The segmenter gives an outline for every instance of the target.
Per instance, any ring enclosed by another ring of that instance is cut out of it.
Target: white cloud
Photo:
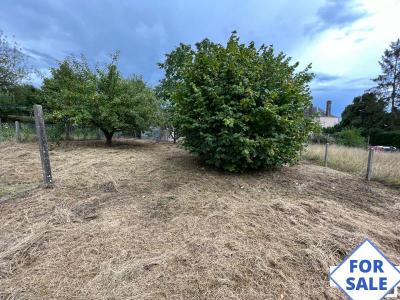
[[[255,41],[257,45],[266,44],[273,44],[276,51],[283,51],[305,66],[312,61],[314,72],[319,73],[320,79],[313,82],[312,91],[319,100],[329,98],[341,103],[337,108],[337,113],[356,96],[372,84],[368,79],[375,77],[379,72],[378,60],[391,41],[398,39],[400,24],[400,0],[318,0],[300,1],[286,0],[276,1],[270,0],[264,1],[214,0],[192,1],[177,0],[163,1],[154,0],[142,1],[122,1],[106,0],[99,2],[73,0],[65,1],[35,0],[2,0],[2,8],[0,12],[0,28],[15,38],[32,58],[32,63],[39,69],[44,70],[70,54],[85,54],[90,63],[104,62],[114,50],[121,50],[120,68],[124,74],[140,73],[150,84],[156,84],[162,74],[156,65],[164,56],[181,42],[192,44],[206,37],[217,42],[225,43],[232,30],[237,30],[242,42]],[[32,81],[39,84],[39,76]]]
[[[376,77],[380,71],[378,62],[385,48],[387,48],[391,42],[399,38],[400,32],[400,19],[398,15],[400,11],[400,1],[396,0],[367,0],[365,1],[359,1],[360,6],[368,12],[367,16],[356,21],[347,27],[341,28],[328,29],[312,40],[301,56],[301,62],[313,61],[313,71],[318,72],[326,73],[340,77],[331,82],[318,82],[314,83],[314,87],[319,87],[325,85],[357,84],[356,88],[368,88],[374,84],[367,79]],[[355,80],[363,78],[365,80]],[[354,83],[349,83],[352,79]]]

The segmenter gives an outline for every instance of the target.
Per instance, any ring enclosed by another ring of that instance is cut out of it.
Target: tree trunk
[[[172,131],[173,134],[172,136],[173,140],[174,145],[175,144],[177,140],[177,135],[175,130],[173,130],[173,133]]]
[[[395,82],[394,80],[392,95],[391,96],[391,104],[392,108],[391,110],[393,113],[396,109],[395,101],[396,97]]]
[[[68,122],[65,126],[65,138],[67,141],[70,140],[70,133],[71,127],[69,123]]]
[[[111,132],[111,133],[104,130],[102,130],[106,139],[106,144],[107,146],[111,146],[112,142],[113,132]]]
[[[394,70],[393,83],[392,97],[392,112],[394,112],[396,108],[395,106],[396,92],[396,82],[397,70],[398,58],[396,57]]]
[[[174,145],[175,144],[177,140],[177,133],[175,128],[173,127],[172,126],[172,131],[171,132],[173,140]]]

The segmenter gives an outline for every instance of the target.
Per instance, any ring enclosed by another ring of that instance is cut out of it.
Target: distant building
[[[339,117],[332,115],[331,112],[332,101],[331,100],[327,100],[326,105],[326,109],[324,110],[316,106],[312,105],[307,113],[305,114],[309,116],[314,116],[315,120],[319,122],[322,127],[325,128],[332,127],[340,122]]]

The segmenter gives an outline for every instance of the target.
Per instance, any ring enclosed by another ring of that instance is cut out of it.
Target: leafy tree
[[[166,55],[166,59],[164,63],[160,63],[157,65],[165,71],[165,77],[160,80],[160,84],[156,88],[156,94],[162,102],[162,106],[160,122],[160,127],[169,131],[175,143],[179,135],[179,113],[177,109],[176,103],[174,100],[177,96],[177,94],[183,85],[181,78],[185,71],[185,66],[190,66],[194,53],[194,52],[189,45],[180,44],[180,46],[171,53]]]
[[[393,111],[397,108],[395,107],[400,104],[400,39],[397,39],[397,41],[391,43],[389,49],[385,50],[380,62],[379,63],[381,67],[383,74],[379,75],[374,81],[378,83],[376,89],[381,97],[391,106],[391,110]]]
[[[58,64],[58,66],[50,69],[51,76],[43,81],[41,93],[45,103],[45,109],[48,110],[54,120],[59,123],[64,124],[67,139],[69,139],[69,129],[74,124],[83,124],[78,112],[81,111],[81,106],[89,99],[93,99],[96,92],[96,80],[95,75],[90,68],[84,56],[79,59],[71,56]]]
[[[308,84],[313,76],[309,71],[310,66],[304,70],[296,73],[297,63],[291,64],[291,60],[282,53],[275,55],[272,46],[262,46],[257,50],[253,42],[248,45],[240,44],[238,36],[234,32],[225,47],[206,39],[196,44],[195,50],[187,45],[181,45],[169,54],[160,66],[165,72],[165,78],[162,84],[166,84],[170,99],[176,106],[176,114],[180,132],[184,138],[184,145],[188,150],[197,155],[208,164],[230,171],[238,171],[271,168],[296,161],[297,151],[301,149],[312,127],[312,121],[304,116],[304,111],[312,104]]]
[[[107,144],[111,144],[111,140],[114,133],[121,130],[134,130],[138,132],[142,131],[150,127],[154,122],[157,116],[158,106],[157,100],[154,93],[138,75],[127,79],[122,78],[114,62],[107,66],[106,70],[97,69],[98,94],[96,101],[85,101],[85,110],[81,117],[86,118],[86,114],[91,116],[87,119],[102,130],[107,140]]]
[[[111,145],[114,133],[123,130],[132,130],[139,131],[147,129],[155,120],[158,108],[158,103],[154,93],[139,76],[134,76],[124,79],[117,67],[118,55],[113,55],[111,62],[103,68],[98,66],[92,71],[84,59],[69,58],[60,63],[58,67],[51,70],[51,77],[45,80],[42,88],[52,115],[57,119],[75,125],[95,126],[101,129],[105,136],[107,145]]]
[[[378,99],[374,93],[365,93],[361,96],[355,97],[352,104],[348,105],[345,109],[342,114],[342,120],[340,124],[340,128],[348,128],[350,127],[359,128],[364,136],[369,136],[372,129],[375,128],[381,128],[385,126],[385,120],[387,116],[386,107],[386,102],[382,99]]]
[[[385,120],[385,129],[390,131],[395,130],[400,130],[400,111],[398,110],[394,110],[396,111],[393,111],[389,114],[387,116]]]
[[[21,85],[15,86],[11,88],[6,92],[0,93],[0,118],[8,119],[10,115],[21,116],[27,116],[32,115],[33,111],[32,107],[34,103],[35,104],[41,104],[40,90],[31,85]]]
[[[27,76],[29,72],[26,63],[26,57],[21,51],[16,43],[8,41],[7,37],[0,30],[0,92],[4,93],[8,91],[12,88],[20,84],[23,79]]]

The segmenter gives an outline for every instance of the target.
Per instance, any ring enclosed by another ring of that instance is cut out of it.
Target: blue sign
[[[400,282],[400,270],[369,240],[367,239],[355,248],[347,258],[338,266],[331,267],[330,272],[330,278],[331,286],[337,287],[348,296],[349,299],[356,300],[379,300],[388,297],[397,296],[397,288]]]

